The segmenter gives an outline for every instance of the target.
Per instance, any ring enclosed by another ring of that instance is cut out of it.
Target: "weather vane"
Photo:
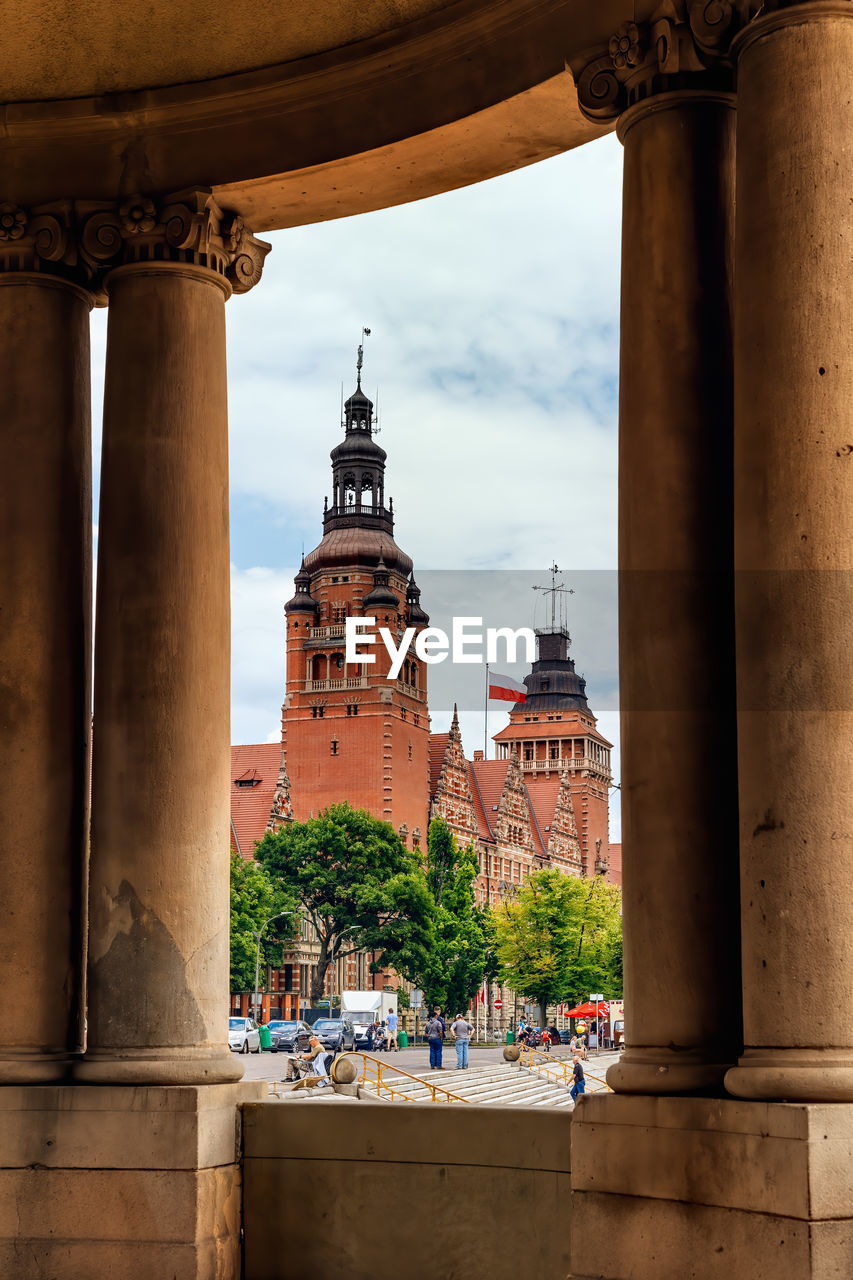
[[[555,561],[549,568],[551,576],[551,583],[550,587],[534,585],[532,589],[541,592],[546,596],[551,595],[551,630],[556,630],[556,603],[558,595],[562,597],[575,592],[572,588],[567,588],[557,581],[557,576],[560,571]],[[561,598],[560,623],[564,627],[563,606]]]
[[[370,328],[364,327],[362,329],[361,341],[358,348],[357,363],[357,377],[358,387],[361,388],[361,374],[363,362],[363,345],[365,336],[370,336],[371,332]]]

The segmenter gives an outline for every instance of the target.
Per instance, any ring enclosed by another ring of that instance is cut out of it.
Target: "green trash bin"
[[[506,1036],[506,1044],[510,1045],[515,1043],[515,1033],[512,1031],[507,1031]]]
[[[263,1024],[259,1026],[260,1048],[262,1052],[267,1051],[271,1051],[271,1033],[268,1025]]]
[[[401,1030],[398,1034],[397,1040],[399,1049],[404,1049],[408,1047],[408,1036],[405,1031]]]

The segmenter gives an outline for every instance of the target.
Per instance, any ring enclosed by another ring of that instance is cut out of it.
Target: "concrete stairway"
[[[505,1106],[546,1107],[573,1107],[568,1088],[555,1080],[530,1069],[511,1064],[493,1066],[473,1067],[466,1070],[448,1069],[438,1072],[426,1072],[423,1077],[424,1083],[385,1073],[385,1080],[399,1093],[414,1101],[431,1101],[427,1082],[439,1085],[453,1094],[472,1103]],[[368,1083],[361,1092],[376,1095],[375,1084]],[[385,1100],[402,1102],[402,1098],[385,1096],[380,1092],[379,1097]]]

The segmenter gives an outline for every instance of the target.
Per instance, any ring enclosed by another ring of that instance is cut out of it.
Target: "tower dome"
[[[300,570],[294,578],[295,594],[284,606],[286,614],[302,612],[316,615],[320,609],[320,603],[310,594],[311,578],[306,569],[305,558],[303,557]]]

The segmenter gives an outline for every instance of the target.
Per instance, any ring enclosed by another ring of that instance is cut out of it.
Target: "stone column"
[[[57,257],[41,258],[35,241],[61,240],[59,221],[32,216],[7,204],[0,206],[0,365],[0,546],[0,735],[3,745],[0,793],[2,856],[0,863],[0,987],[4,994],[0,1034],[0,1083],[56,1081],[67,1072],[70,1056],[82,1050],[84,891],[91,697],[91,507],[89,313],[93,298],[75,283],[49,273]]]
[[[243,1069],[227,1048],[229,889],[229,590],[225,302],[232,288],[255,282],[265,248],[220,212],[207,193],[190,193],[164,209],[137,197],[89,237],[121,254],[107,277],[110,305],[105,396],[96,632],[92,834],[88,974],[88,1046],[78,1077],[87,1081],[130,1083],[206,1083],[239,1079]]]
[[[620,115],[618,131],[624,146],[619,459],[619,588],[626,1053],[607,1075],[615,1091],[662,1094],[720,1088],[725,1071],[736,1059],[741,1043],[738,908],[732,545],[732,367],[731,302],[734,201],[734,102],[725,78],[705,69],[689,27],[666,19],[653,27],[626,22],[610,42],[609,52],[578,75],[579,100],[592,116]]]
[[[746,28],[736,43],[739,85],[735,427],[737,626],[745,1052],[725,1083],[738,1097],[817,1101],[853,1100],[853,516],[853,296],[850,273],[853,256],[853,97],[853,4],[819,1],[764,15]]]

